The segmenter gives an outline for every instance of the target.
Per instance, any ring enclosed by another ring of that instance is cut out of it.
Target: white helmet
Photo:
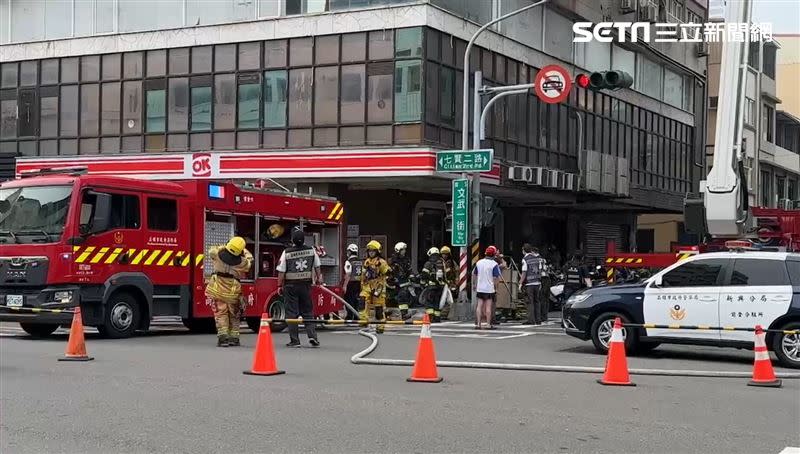
[[[439,249],[435,247],[431,247],[427,252],[427,256],[431,257],[429,256],[436,254],[440,254],[440,253]]]
[[[403,242],[397,242],[394,247],[394,251],[398,253],[402,250],[408,249],[407,248],[407,244]]]
[[[358,253],[358,246],[355,244],[351,244],[347,246],[347,250],[348,254],[355,255],[359,254]]]

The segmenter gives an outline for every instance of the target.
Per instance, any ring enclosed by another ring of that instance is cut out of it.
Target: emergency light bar
[[[756,245],[752,242],[747,240],[729,240],[725,242],[725,247],[730,250],[761,250],[762,248]]]

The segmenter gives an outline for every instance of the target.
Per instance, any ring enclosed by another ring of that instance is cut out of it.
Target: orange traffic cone
[[[406,380],[410,382],[425,382],[436,383],[440,382],[444,379],[439,377],[436,364],[435,354],[431,332],[430,320],[427,313],[424,317],[414,366],[411,377]]]
[[[262,316],[255,350],[252,367],[250,371],[243,371],[244,374],[253,375],[269,376],[274,375],[284,374],[286,371],[278,370],[275,357],[270,327],[270,322],[268,314],[264,313]]]
[[[753,378],[748,384],[749,386],[770,387],[782,387],[782,382],[775,375],[765,340],[765,334],[761,325],[757,325],[755,328],[754,353],[755,359],[754,358]]]
[[[630,380],[625,350],[625,345],[622,330],[622,323],[618,316],[614,322],[613,329],[609,345],[606,367],[603,377],[597,381],[601,384],[606,385],[629,386],[636,386]]]
[[[65,353],[65,357],[57,359],[60,361],[89,361],[95,359],[87,355],[80,307],[78,305],[75,309],[69,335],[68,342]]]

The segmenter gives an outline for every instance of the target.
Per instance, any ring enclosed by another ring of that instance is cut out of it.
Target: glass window
[[[49,60],[43,60],[41,63],[41,85],[47,85],[58,84],[59,80],[59,63],[58,59],[51,59]]]
[[[12,99],[10,100],[0,100],[0,138],[12,138],[16,137],[17,131],[17,99]]]
[[[420,144],[423,142],[422,133],[422,125],[418,124],[411,124],[407,125],[396,125],[394,129],[395,144]]]
[[[167,64],[166,59],[166,51],[164,50],[147,51],[147,64],[146,71],[147,77],[155,77],[164,76],[166,73],[166,68]]]
[[[169,134],[167,140],[167,151],[185,151],[188,147],[188,138],[186,134]]]
[[[401,122],[408,121],[417,121],[421,120],[422,103],[421,91],[422,81],[421,60],[402,60],[395,63],[395,81],[394,79],[395,93],[394,105],[395,113],[395,121]]]
[[[141,127],[142,105],[143,101],[142,94],[142,81],[130,81],[123,83],[123,134],[136,134],[141,133]],[[126,142],[123,139],[123,144]]]
[[[212,91],[210,86],[199,86],[191,88],[191,101],[192,105],[191,118],[191,131],[207,131],[211,129],[211,117],[212,95]]]
[[[142,136],[129,136],[122,138],[122,145],[121,149],[123,153],[137,153],[142,151]]]
[[[294,148],[310,147],[312,145],[311,136],[311,129],[290,129],[288,135],[288,146]]]
[[[377,63],[368,65],[367,71],[368,77],[368,122],[391,122],[393,114],[392,98],[393,86],[393,63],[390,62],[386,63]]]
[[[20,86],[33,86],[37,85],[38,79],[38,61],[25,61],[20,63]]]
[[[176,231],[178,224],[178,212],[177,201],[173,199],[167,199],[152,197],[148,197],[147,204],[147,212],[148,228],[152,230],[167,231]]]
[[[231,44],[229,45],[216,45],[214,48],[214,67],[216,72],[225,71],[233,71],[236,67],[235,63],[236,57],[236,44]]]
[[[394,34],[392,30],[384,30],[380,31],[373,31],[369,33],[369,59],[372,60],[389,59],[393,57],[394,53],[394,47],[393,40]]]
[[[80,148],[79,150],[79,154],[99,154],[99,138],[89,138],[87,139],[81,139],[79,144]]]
[[[340,130],[340,145],[345,146],[364,145],[365,141],[364,135],[365,131],[363,126],[359,126],[355,127],[342,127]]]
[[[612,49],[612,58],[611,65],[614,69],[621,70],[629,74],[634,80],[633,88],[637,86],[636,69],[636,54],[613,44]]]
[[[81,116],[80,135],[84,137],[89,136],[94,136],[98,135],[99,127],[99,86],[96,84],[81,85],[81,98],[80,102]]]
[[[115,80],[120,78],[121,68],[121,54],[108,54],[102,56],[102,80]]]
[[[236,91],[236,83],[234,74],[215,76],[214,114],[214,129],[233,129],[235,125]]]
[[[789,275],[792,281],[792,285],[796,286],[800,286],[800,261],[787,261],[786,264],[788,269]]]
[[[189,49],[187,48],[169,49],[169,57],[168,66],[169,74],[173,75],[186,74],[189,72]]]
[[[263,131],[262,138],[262,144],[264,148],[286,148],[286,131],[284,128],[279,130],[267,130]]]
[[[83,82],[91,82],[99,80],[100,71],[100,61],[99,56],[83,56],[80,60],[80,80]]]
[[[717,286],[718,278],[728,261],[727,259],[709,259],[707,260],[698,260],[684,264],[664,274],[662,278],[662,283],[663,287],[688,287],[711,286]]]
[[[430,28],[426,28],[426,40],[427,58],[428,60],[439,61],[440,59],[440,34],[437,30]],[[481,50],[477,46],[473,48],[475,49]]]
[[[39,142],[39,156],[58,156],[58,144],[57,140],[44,140]]]
[[[252,42],[250,43],[245,43],[239,44],[238,53],[238,66],[239,70],[247,70],[258,69],[260,68],[261,48],[261,42]]]
[[[40,99],[40,133],[41,137],[54,137],[58,136],[58,96],[46,96],[42,95]]]
[[[72,31],[72,21],[69,19],[72,17],[73,5],[70,1],[52,1],[48,2],[43,2],[45,7],[42,16],[39,16],[39,21],[38,26],[42,21],[43,16],[44,36],[45,39],[52,39],[67,38],[73,36]],[[78,11],[78,6],[76,3],[75,28],[77,37],[79,18]],[[0,17],[3,17],[2,10],[4,6],[0,6]],[[26,22],[19,21],[19,25]],[[1,36],[5,32],[0,32]],[[26,2],[30,4],[34,2]]]
[[[68,140],[61,139],[59,142],[59,155],[76,155],[78,152],[78,145],[77,140],[73,139]]]
[[[545,41],[544,45],[546,52],[565,61],[569,61],[572,59],[573,41],[572,21],[558,13],[554,10],[549,8],[545,8],[545,21],[547,32],[545,35]]]
[[[143,74],[143,60],[141,52],[134,52],[132,53],[127,53],[123,55],[123,77],[129,79],[141,78]],[[62,62],[62,72],[63,70],[63,60]]]
[[[191,51],[191,73],[207,73],[212,71],[212,46],[205,46],[203,47],[194,47]]]
[[[312,64],[313,54],[313,38],[296,38],[290,40],[290,66],[307,66]]]
[[[12,88],[17,86],[18,78],[18,66],[16,62],[14,63],[7,63],[0,65],[1,76],[0,77],[0,88]]]
[[[114,32],[114,17],[116,13],[114,2],[102,1],[95,1],[96,8],[95,13],[95,28],[94,32],[97,34],[108,33]]]
[[[335,64],[339,62],[339,35],[330,35],[326,36],[320,36],[316,38],[315,49],[315,60],[317,65],[330,64]]]
[[[763,116],[762,120],[763,138],[766,141],[772,143],[773,141],[774,115],[774,108],[763,104]]]
[[[61,83],[69,83],[78,82],[79,66],[79,60],[76,56],[72,58],[67,58],[61,59]]]
[[[266,41],[264,44],[264,56],[265,68],[282,68],[286,67],[287,61],[287,40],[276,40],[274,41]]]
[[[260,124],[260,79],[256,73],[251,75],[240,75],[238,90],[238,128],[249,129],[259,128]],[[246,80],[243,76],[247,76]]]
[[[296,69],[290,71],[289,84],[289,126],[306,126],[311,124],[311,111],[312,89],[312,70],[308,68],[306,69]]]
[[[780,260],[735,259],[734,263],[734,267],[730,285],[739,286],[774,286],[791,285],[784,262]]]
[[[275,0],[259,0],[259,8],[258,10],[260,18],[275,17],[280,16],[280,2]]]
[[[366,33],[351,33],[342,35],[342,45],[341,43],[342,50],[342,62],[357,62],[364,61],[366,58]]]
[[[146,93],[146,132],[150,133],[157,132],[164,132],[166,125],[166,90],[162,89],[158,89],[154,90],[148,90]]]
[[[683,76],[665,68],[664,73],[664,101],[673,106],[678,108],[682,108],[683,98]]]
[[[264,127],[284,127],[286,123],[287,91],[287,70],[277,70],[275,71],[265,71],[264,76],[264,110],[265,114]]]
[[[591,71],[605,71],[611,69],[611,44],[598,41],[591,41],[584,43],[583,47],[585,54],[585,68]]]
[[[149,135],[145,136],[145,152],[161,152],[166,150],[166,142],[164,134],[158,134],[156,135]]]
[[[119,135],[120,131],[120,82],[106,83],[102,85],[101,96],[101,130],[103,135]]]
[[[189,90],[187,78],[171,78],[168,85],[169,89],[168,99],[169,103],[168,112],[168,127],[169,131],[185,131],[187,128],[189,104]]]
[[[60,112],[60,136],[77,136],[78,132],[78,115],[79,97],[78,86],[75,85],[61,86],[60,99],[61,103]]]
[[[399,29],[396,32],[396,43],[395,56],[399,58],[404,57],[417,57],[422,55],[422,28],[418,27],[413,28]]]
[[[109,154],[115,154],[120,152],[119,137],[105,137],[101,139],[100,148],[100,153]]]
[[[364,101],[365,85],[365,65],[357,65],[343,66],[341,69],[341,95],[340,100],[341,118],[340,122],[343,124],[362,124],[364,120],[365,105]],[[363,140],[363,131],[361,135]]]
[[[367,145],[387,145],[391,144],[392,140],[392,126],[367,126]]]
[[[440,98],[440,116],[441,122],[447,125],[454,126],[455,124],[455,70],[441,66],[440,73],[440,84],[439,88]],[[496,112],[502,112],[502,109],[496,109]]]
[[[246,131],[237,133],[237,148],[242,149],[254,149],[259,147],[259,139],[260,133],[257,131]]]
[[[153,30],[161,30],[178,28],[182,25],[184,18],[183,10],[184,0],[118,0],[119,31],[123,32]]]
[[[316,125],[321,125],[336,124],[338,120],[338,102],[339,70],[338,66],[333,66],[329,67],[316,67],[315,80],[314,121]]]
[[[337,128],[333,127],[334,128],[318,128],[314,130],[313,135],[313,146],[323,147],[338,146],[338,133]]]
[[[190,139],[190,150],[207,150],[211,148],[211,134],[207,133],[198,133],[196,134],[191,134]]]
[[[663,69],[661,65],[645,57],[639,56],[638,60],[639,64],[639,72],[638,77],[641,83],[637,85],[642,93],[657,99],[661,99],[661,91],[663,84]]]

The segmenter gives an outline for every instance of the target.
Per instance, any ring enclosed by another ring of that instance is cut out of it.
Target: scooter
[[[564,273],[550,273],[550,282],[552,283],[549,288],[549,293],[548,298],[550,302],[550,307],[554,309],[560,310],[564,305],[566,298],[564,294],[564,287],[566,280]]]

